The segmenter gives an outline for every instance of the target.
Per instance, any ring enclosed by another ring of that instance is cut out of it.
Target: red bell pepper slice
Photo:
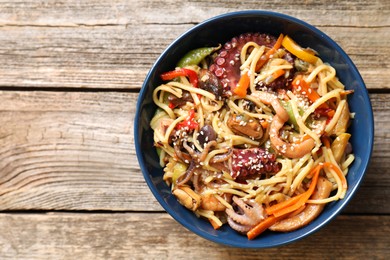
[[[193,70],[184,68],[177,68],[175,70],[163,73],[160,75],[162,80],[167,81],[172,80],[177,77],[183,76],[188,77],[190,82],[194,87],[198,87],[198,77],[197,73]]]
[[[193,109],[192,108],[189,112],[188,117],[183,121],[177,124],[175,128],[178,129],[188,128],[190,130],[194,130],[199,128],[199,124],[195,121],[195,110]]]

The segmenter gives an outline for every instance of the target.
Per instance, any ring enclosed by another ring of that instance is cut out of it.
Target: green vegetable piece
[[[178,179],[185,173],[188,167],[186,167],[188,166],[179,162],[178,162],[174,165],[173,169],[172,182],[173,183],[175,184]]]
[[[202,60],[221,47],[221,45],[220,45],[216,47],[205,47],[194,49],[185,54],[179,61],[176,66],[181,68],[192,65],[198,65]]]
[[[295,130],[299,129],[299,127],[297,123],[297,121],[294,114],[292,109],[291,102],[289,101],[282,101],[281,103],[284,108],[288,114],[289,115],[289,119],[288,122],[293,125]],[[302,115],[303,113],[303,111],[299,108],[298,107],[299,114]]]

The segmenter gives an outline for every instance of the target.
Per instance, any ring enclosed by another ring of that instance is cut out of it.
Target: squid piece
[[[308,204],[303,211],[298,214],[294,216],[280,221],[268,228],[273,231],[287,232],[295,230],[301,228],[305,226],[315,219],[322,211],[325,205],[326,204]],[[332,188],[332,183],[323,177],[319,177],[316,189],[311,198],[312,200],[319,199],[323,199],[328,198],[331,192]]]

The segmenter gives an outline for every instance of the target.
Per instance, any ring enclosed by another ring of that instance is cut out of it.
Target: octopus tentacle
[[[185,153],[181,151],[180,145],[176,143],[174,143],[174,150],[176,155],[181,161],[186,162],[184,161],[189,161],[191,160],[191,156],[190,155]]]
[[[255,42],[260,45],[264,45],[267,47],[272,47],[276,41],[276,38],[266,34],[254,33],[246,33],[236,37],[232,38],[231,40],[224,44],[223,48],[219,52],[213,63],[209,69],[219,78],[222,85],[225,93],[237,84],[240,78],[240,68],[241,64],[240,57],[240,53],[243,47],[247,42],[251,41]]]
[[[233,149],[229,149],[229,151],[227,153],[219,155],[215,155],[210,161],[210,163],[218,163],[223,162],[228,160],[232,157],[233,151]]]
[[[195,163],[192,160],[190,164],[190,165],[187,170],[183,175],[183,176],[179,178],[176,184],[178,186],[179,186],[186,184],[190,179],[191,181],[192,176],[193,176],[196,169]]]
[[[183,142],[183,146],[188,152],[192,158],[193,159],[198,158],[198,154],[193,148],[189,146],[186,140]]]
[[[205,146],[202,152],[199,157],[200,162],[201,161],[204,161],[209,152],[212,147],[217,145],[217,142],[215,141],[209,141]]]
[[[228,218],[227,221],[230,227],[235,230],[239,232],[244,233],[248,232],[251,228],[251,226],[247,225],[243,225],[236,222],[234,220],[230,218]]]
[[[252,200],[248,200],[246,203],[250,205],[253,209],[252,211],[251,211],[254,217],[254,218],[259,219],[259,220],[264,219],[264,211],[262,206],[261,206],[256,202]]]
[[[233,197],[233,200],[238,207],[237,212],[231,209],[226,209],[225,211],[228,217],[228,222],[231,227],[239,232],[243,232],[247,231],[254,226],[264,219],[264,212],[262,206],[258,204],[254,201],[245,201],[242,199],[237,197]]]
[[[224,45],[219,52],[213,63],[209,69],[219,78],[222,85],[225,93],[231,89],[231,88],[236,86],[240,78],[240,68],[241,64],[240,57],[240,53],[244,45],[248,42],[252,41],[260,45],[264,45],[270,48],[273,46],[276,41],[275,37],[266,34],[254,33],[245,33],[233,38]]]
[[[246,221],[246,224],[249,225],[255,225],[258,221],[258,214],[256,214],[256,211],[260,210],[260,207],[255,209],[255,208],[248,203],[249,201],[249,200],[245,202],[237,197],[233,197],[233,201],[243,210],[245,216],[247,216],[248,221]],[[251,203],[252,205],[255,203]]]
[[[229,218],[230,218],[234,221],[240,224],[247,225],[252,225],[252,221],[251,220],[248,216],[239,214],[234,211],[235,210],[230,209],[226,209],[225,213],[226,212]]]

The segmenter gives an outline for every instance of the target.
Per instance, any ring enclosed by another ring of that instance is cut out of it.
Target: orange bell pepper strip
[[[317,57],[308,51],[304,49],[300,46],[292,39],[288,36],[287,35],[283,38],[282,45],[283,47],[300,59],[304,61],[308,62],[312,64],[316,63],[318,59],[318,57]]]

